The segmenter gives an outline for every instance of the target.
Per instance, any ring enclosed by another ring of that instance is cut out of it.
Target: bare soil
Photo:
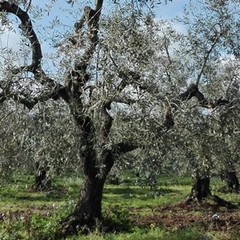
[[[188,205],[185,202],[172,205],[161,208],[152,209],[152,215],[144,215],[136,213],[132,216],[136,224],[143,227],[160,226],[170,231],[177,230],[193,226],[197,226],[204,230],[211,230],[224,231],[235,230],[240,229],[240,208],[232,209],[228,209],[223,207],[219,207],[206,200],[202,203]]]

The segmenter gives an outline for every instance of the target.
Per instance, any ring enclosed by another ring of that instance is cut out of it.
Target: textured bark
[[[189,195],[189,200],[193,200],[196,199],[197,201],[201,201],[209,196],[211,196],[210,185],[210,177],[201,177],[201,176],[197,174],[197,175],[193,177],[193,184],[190,196]]]
[[[221,175],[222,179],[226,182],[226,187],[227,191],[234,192],[240,192],[240,187],[238,178],[236,174],[236,171],[224,171]]]
[[[64,238],[69,235],[76,234],[79,232],[85,233],[86,231],[90,231],[102,217],[102,203],[103,189],[105,181],[106,176],[96,177],[92,178],[88,176],[85,176],[84,186],[83,186],[78,203],[76,205],[74,212],[67,217],[61,224],[60,230],[57,234],[57,238]]]
[[[192,191],[193,193],[193,190],[196,194],[196,196],[199,201],[203,199],[204,198],[209,197],[207,196],[211,195],[210,186],[210,178],[208,177],[200,178],[202,177],[197,177],[193,186]]]
[[[47,170],[48,172],[48,168],[46,167],[40,166],[42,165],[38,162],[36,162],[35,177],[35,182],[32,187],[34,191],[42,191],[47,190],[51,188],[51,182],[48,175]]]
[[[92,136],[91,136],[94,130],[90,125],[87,127],[82,140],[80,155],[83,162],[84,176],[84,184],[77,204],[73,213],[68,216],[62,223],[59,231],[56,236],[58,238],[64,238],[69,235],[76,234],[79,232],[83,232],[91,230],[102,217],[102,200],[104,184],[107,176],[113,165],[113,156],[111,151],[103,149],[101,149],[99,154],[96,154],[94,147]]]
[[[112,118],[107,113],[105,104],[103,104],[103,109],[100,108],[102,115],[102,125],[97,137],[95,130],[92,120],[88,117],[84,117],[80,115],[75,119],[81,133],[81,137],[80,141],[81,145],[80,153],[80,157],[82,161],[84,173],[84,184],[74,211],[62,222],[59,230],[56,235],[56,239],[63,238],[69,235],[76,234],[79,232],[87,232],[97,225],[95,223],[101,221],[102,217],[102,204],[103,190],[106,179],[114,163],[114,155],[116,154],[125,153],[134,150],[136,146],[122,142],[122,143],[117,144],[110,149],[105,148],[104,144],[108,143],[108,137],[112,124]],[[96,144],[101,146],[96,150]]]

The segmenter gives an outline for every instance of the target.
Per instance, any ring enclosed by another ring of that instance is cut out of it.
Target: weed
[[[112,231],[117,231],[115,232],[124,231],[128,231],[130,228],[130,219],[129,210],[120,206],[121,205],[113,205],[115,206],[105,207],[103,214],[103,226],[106,226],[104,230],[105,232]]]
[[[104,191],[103,212],[103,222],[98,224],[100,226],[87,236],[74,236],[67,239],[72,240],[156,240],[229,240],[233,239],[240,240],[239,227],[238,220],[240,216],[238,211],[230,213],[224,211],[220,212],[221,219],[232,225],[225,227],[225,231],[208,228],[211,212],[203,212],[200,205],[193,210],[190,205],[184,209],[180,204],[178,208],[176,203],[184,199],[191,190],[191,180],[182,177],[178,178],[163,177],[158,179],[159,185],[157,192],[145,187],[136,186],[131,179],[123,184],[117,185],[107,185]],[[12,176],[10,182],[5,181],[1,182],[0,195],[0,240],[20,239],[19,240],[31,239],[38,240],[51,239],[55,231],[59,226],[59,222],[72,212],[79,194],[79,186],[83,181],[79,178],[73,178],[55,179],[57,190],[48,194],[48,192],[40,192],[36,193],[28,190],[32,183],[33,176]],[[217,192],[218,179],[213,181],[213,190],[216,194],[229,201],[239,205],[239,194],[226,194]],[[201,227],[203,222],[205,223],[205,234]]]

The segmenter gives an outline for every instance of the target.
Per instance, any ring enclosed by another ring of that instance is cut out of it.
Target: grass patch
[[[96,232],[91,234],[87,236],[82,236],[67,238],[70,240],[102,240],[155,240],[198,240],[202,239],[209,240],[213,238],[208,238],[205,235],[195,228],[191,228],[174,232],[168,232],[160,228],[149,229],[145,229],[135,228],[131,233],[111,234],[104,235],[100,233]]]
[[[191,210],[184,209],[180,207],[176,208],[168,207],[185,199],[190,192],[191,188],[191,179],[184,177],[163,177],[158,179],[159,184],[157,189],[153,190],[147,187],[137,186],[129,179],[118,186],[107,184],[104,190],[103,205],[103,214],[105,218],[105,224],[109,229],[103,229],[103,233],[98,230],[86,236],[74,236],[67,239],[121,240],[125,239],[144,240],[164,239],[165,240],[187,240],[202,239],[207,240],[240,239],[239,228],[238,222],[234,223],[237,229],[228,227],[228,222],[233,220],[240,219],[240,212],[234,212],[229,219],[225,212],[220,212],[220,216],[222,220],[223,231],[220,225],[218,229],[212,227],[208,217],[214,213],[210,211],[203,213],[200,208]],[[54,190],[46,192],[33,192],[30,190],[34,180],[33,176],[22,176],[18,175],[11,178],[9,182],[1,182],[0,189],[0,239],[6,240],[17,239],[51,239],[61,219],[65,217],[73,210],[79,194],[79,189],[82,183],[81,178],[57,178],[53,180]],[[225,199],[240,205],[239,194],[226,194],[218,192],[218,186],[222,184],[219,179],[212,180],[212,188],[213,194],[216,194]],[[109,233],[113,228],[116,232]]]

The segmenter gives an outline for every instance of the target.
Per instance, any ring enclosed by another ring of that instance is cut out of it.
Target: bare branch
[[[27,12],[31,4],[31,0],[30,0],[26,11],[23,11],[18,5],[6,1],[0,2],[0,11],[4,11],[8,13],[11,13],[15,15],[20,19],[21,23],[21,28],[24,34],[29,40],[31,44],[32,50],[32,63],[27,66],[23,66],[12,70],[12,74],[17,74],[24,71],[28,71],[33,73],[36,79],[42,84],[46,86],[47,84],[53,91],[45,95],[44,98],[46,100],[51,98],[55,100],[61,98],[68,102],[69,98],[68,94],[66,90],[62,85],[57,83],[52,79],[46,76],[45,72],[41,68],[41,63],[42,55],[41,46],[34,30],[33,29],[32,23],[29,16]],[[22,99],[20,102],[30,108],[37,102],[35,101],[41,100],[41,96],[40,98],[33,98],[34,100],[29,101]],[[1,100],[4,101],[7,97],[2,97]],[[12,94],[7,94],[8,98]],[[14,95],[11,96],[14,97]]]
[[[218,41],[223,34],[223,32],[219,32],[214,39],[211,46],[209,50],[207,50],[206,54],[205,54],[203,62],[199,73],[197,77],[196,84],[198,86],[202,75],[206,66],[208,60],[211,53],[215,46],[218,42]]]
[[[231,102],[226,99],[222,99],[222,98],[215,100],[208,99],[204,97],[204,96],[199,90],[197,85],[195,84],[190,84],[190,85],[187,90],[179,95],[179,99],[174,100],[167,109],[164,116],[164,120],[163,125],[168,129],[172,128],[174,125],[174,119],[172,111],[172,109],[174,109],[178,108],[181,104],[181,102],[190,100],[191,98],[196,97],[201,107],[211,109],[215,108],[219,106],[230,104]]]
[[[193,97],[195,96],[198,100],[200,102],[204,100],[204,96],[203,95],[198,89],[198,85],[196,84],[190,84],[190,85],[186,91],[181,94],[180,94],[179,98],[180,96],[181,101],[189,100]]]
[[[33,97],[23,92],[2,92],[0,95],[0,103],[2,103],[6,100],[10,98],[17,102],[22,104],[28,108],[30,111],[38,102],[42,102],[45,101],[49,99],[52,93],[47,93],[45,92],[37,96]]]
[[[41,46],[36,35],[36,34],[33,29],[32,23],[27,12],[23,11],[19,6],[13,3],[10,3],[6,1],[2,1],[4,2],[0,2],[0,11],[4,11],[16,15],[21,21],[21,28],[26,36],[29,40],[31,44],[32,48],[32,62],[30,66],[24,67],[30,71],[34,72],[39,67],[41,63],[42,55]],[[22,71],[22,68],[18,69]],[[17,71],[16,69],[15,72]]]
[[[86,6],[84,10],[84,16],[80,20],[80,21],[75,24],[75,30],[77,33],[81,29],[84,22],[87,23],[89,32],[89,45],[83,54],[79,61],[75,62],[75,66],[67,75],[65,80],[66,82],[67,90],[72,97],[79,100],[79,99],[82,94],[84,89],[85,89],[86,85],[90,78],[87,72],[87,68],[92,58],[95,51],[96,46],[98,43],[98,38],[99,20],[101,13],[102,8],[103,0],[97,0],[96,3],[95,10],[90,8],[92,7]]]
[[[170,66],[172,63],[171,57],[169,51],[167,42],[165,39],[164,43],[164,47],[167,55],[168,62],[168,66]],[[166,74],[168,78],[169,82],[172,82],[172,79],[170,74],[168,70],[169,69],[164,70],[166,71]]]
[[[26,12],[28,12],[28,10],[29,10],[31,6],[32,0],[29,0],[28,7],[27,5]]]

